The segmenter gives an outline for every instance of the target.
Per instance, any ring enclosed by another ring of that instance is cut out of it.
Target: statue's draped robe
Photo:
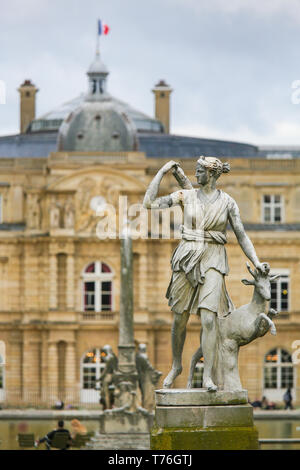
[[[227,316],[234,308],[225,286],[225,277],[229,271],[226,251],[224,246],[226,242],[226,231],[229,211],[234,206],[238,210],[235,201],[227,194],[219,189],[211,202],[202,202],[198,196],[198,189],[176,191],[171,195],[173,204],[180,204],[184,210],[184,223],[182,227],[182,239],[174,252],[171,260],[172,276],[166,295],[169,301],[172,311],[181,314],[186,311],[192,314],[200,314],[200,309],[204,308],[216,313],[221,318]]]

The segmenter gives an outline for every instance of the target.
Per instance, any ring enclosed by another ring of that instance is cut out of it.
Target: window
[[[100,312],[112,310],[112,285],[113,273],[108,265],[99,261],[97,261],[88,265],[84,271],[83,280],[83,305],[84,311]]]
[[[289,310],[289,276],[286,272],[285,274],[275,273],[272,272],[272,274],[280,274],[280,278],[276,279],[275,281],[271,282],[271,298],[270,307],[280,312],[285,312]]]
[[[85,403],[99,403],[100,397],[100,379],[102,371],[105,366],[105,363],[102,356],[100,348],[96,348],[86,352],[83,357],[81,363],[81,401]]]
[[[104,85],[105,81],[103,79],[99,79],[99,91],[102,95],[104,92]]]
[[[192,385],[192,388],[202,388],[203,386],[203,377],[204,363],[204,359],[202,356],[200,360],[197,364],[195,368]]]
[[[283,222],[283,199],[281,195],[264,195],[262,202],[262,218],[263,222],[268,223],[278,223]]]
[[[83,381],[82,386],[83,389],[93,389],[98,388],[100,376],[101,376],[101,372],[105,365],[102,361],[100,348],[98,349],[94,349],[86,353],[83,359],[83,372],[82,377]]]
[[[285,389],[294,387],[294,371],[293,367],[292,358],[290,354],[284,349],[276,348],[267,353],[264,360],[264,387],[266,390],[273,389]]]
[[[31,127],[32,132],[47,130],[57,130],[63,121],[60,119],[51,119],[47,120],[39,119],[41,120],[36,120],[32,122]],[[72,112],[68,117],[69,120],[72,116]]]
[[[135,125],[139,131],[153,132],[157,132],[162,133],[164,129],[161,123],[153,120],[133,119],[133,121]]]

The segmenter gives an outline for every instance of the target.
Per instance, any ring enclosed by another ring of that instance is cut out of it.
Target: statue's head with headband
[[[230,170],[230,164],[226,162],[220,162],[222,161],[215,157],[206,157],[202,156],[197,160],[196,171],[199,166],[201,166],[207,169],[212,173],[213,173],[216,179],[223,173],[228,173]]]

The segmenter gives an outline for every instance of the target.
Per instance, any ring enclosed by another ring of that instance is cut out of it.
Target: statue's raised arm
[[[158,193],[160,184],[163,177],[166,174],[172,169],[173,174],[180,185],[184,189],[191,189],[192,185],[188,178],[185,175],[179,164],[174,161],[169,161],[159,170],[151,182],[146,192],[144,197],[143,206],[148,209],[161,209],[170,207],[175,204],[175,199],[170,195],[165,196],[157,198]]]

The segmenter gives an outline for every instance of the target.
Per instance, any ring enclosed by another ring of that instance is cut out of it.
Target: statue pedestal
[[[155,425],[152,429],[150,441],[152,450],[246,450],[258,449],[258,433],[253,424],[253,408],[248,403],[248,395],[246,390],[235,392],[222,391],[212,392],[202,389],[163,389],[156,391]]]
[[[127,435],[132,433],[135,434],[148,434],[153,424],[153,414],[149,413],[145,410],[141,411],[138,409],[132,412],[126,410],[120,409],[110,410],[104,411],[100,418],[100,432],[104,434],[125,434]]]

